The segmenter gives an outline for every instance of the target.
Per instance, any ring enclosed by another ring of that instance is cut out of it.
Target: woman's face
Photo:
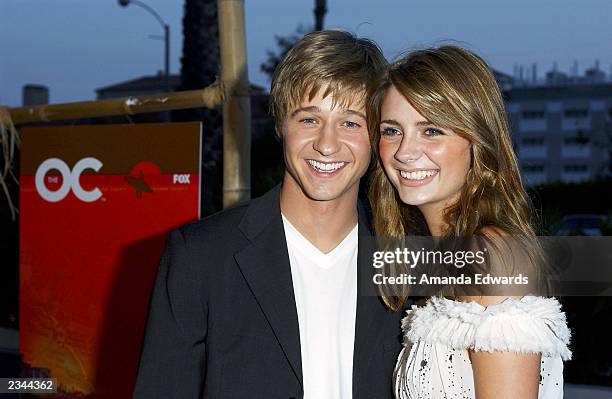
[[[381,111],[379,151],[384,169],[390,181],[398,191],[400,198],[404,203],[417,206],[423,211],[432,208],[440,210],[456,199],[465,183],[471,160],[470,149],[470,142],[449,129],[436,126],[425,118],[392,86],[385,96]]]

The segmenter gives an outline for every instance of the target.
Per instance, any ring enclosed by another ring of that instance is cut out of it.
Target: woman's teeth
[[[400,170],[400,174],[403,178],[411,180],[423,180],[428,177],[435,175],[439,171],[435,170],[427,170],[415,171],[409,172]]]
[[[312,167],[318,171],[323,172],[330,173],[335,171],[343,167],[346,163],[347,162],[326,163],[320,162],[313,160],[308,160],[308,162]]]

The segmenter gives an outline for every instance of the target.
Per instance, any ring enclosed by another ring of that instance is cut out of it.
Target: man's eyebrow
[[[319,107],[313,106],[308,106],[306,107],[302,107],[298,108],[291,113],[290,117],[294,117],[296,115],[301,112],[305,112],[320,113],[320,111]]]
[[[365,121],[366,117],[363,113],[350,109],[346,109],[342,111],[341,114],[346,115],[355,115],[360,117],[364,119]]]

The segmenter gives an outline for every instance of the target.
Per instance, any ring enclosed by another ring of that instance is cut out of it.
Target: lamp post
[[[171,91],[170,84],[170,64],[170,32],[169,25],[165,23],[165,22],[154,9],[142,2],[137,0],[118,0],[118,2],[122,7],[126,7],[131,4],[139,6],[143,8],[155,17],[155,18],[162,26],[164,30],[165,54],[164,52],[165,70],[165,75],[166,91],[169,92]]]

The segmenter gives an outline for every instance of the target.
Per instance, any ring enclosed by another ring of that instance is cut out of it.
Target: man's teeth
[[[347,162],[325,163],[320,162],[313,160],[308,160],[308,163],[314,168],[319,171],[324,172],[333,172],[339,169],[344,166]]]
[[[423,170],[419,171],[408,172],[404,171],[400,171],[401,176],[406,179],[413,180],[422,180],[428,177],[435,175],[437,172],[437,170]]]

